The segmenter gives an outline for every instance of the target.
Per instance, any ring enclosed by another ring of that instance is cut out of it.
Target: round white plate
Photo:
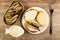
[[[26,21],[25,21],[24,17],[24,13],[22,19],[22,24],[23,26],[29,33],[34,34],[38,34],[44,32],[47,28],[49,24],[49,23],[45,26],[40,27],[40,31],[35,32],[31,32],[26,29],[25,25],[24,25]],[[43,9],[39,7],[32,7],[26,10],[27,11],[31,9],[34,9],[38,11],[44,11],[47,15],[49,21],[49,17],[46,11]]]

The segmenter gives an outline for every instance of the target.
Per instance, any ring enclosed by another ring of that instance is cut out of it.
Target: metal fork
[[[53,2],[50,6],[50,32],[49,30],[50,34],[51,36],[53,31],[52,28],[52,15],[54,11],[54,6]]]

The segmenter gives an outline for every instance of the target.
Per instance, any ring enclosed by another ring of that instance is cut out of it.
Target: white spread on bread
[[[37,14],[37,11],[33,10],[31,10],[25,13],[25,20],[29,21],[30,20],[34,20]]]

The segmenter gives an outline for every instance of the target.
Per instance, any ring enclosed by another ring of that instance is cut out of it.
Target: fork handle
[[[52,35],[52,15],[50,13],[50,35]]]

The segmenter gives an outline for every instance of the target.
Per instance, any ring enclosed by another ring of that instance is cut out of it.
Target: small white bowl
[[[35,32],[31,32],[27,30],[25,26],[25,22],[26,22],[24,18],[24,13],[22,19],[22,24],[23,26],[29,33],[34,34],[38,34],[44,32],[47,28],[49,24],[49,23],[45,26],[40,27],[40,31]],[[47,12],[43,9],[39,7],[32,7],[26,10],[27,11],[31,9],[34,9],[38,11],[42,11],[46,13],[49,21],[49,17]]]
[[[8,34],[12,36],[13,37],[19,37],[23,35],[24,34],[24,30],[22,29],[23,28],[17,25],[13,25],[9,28],[6,28],[5,30],[5,34]]]

